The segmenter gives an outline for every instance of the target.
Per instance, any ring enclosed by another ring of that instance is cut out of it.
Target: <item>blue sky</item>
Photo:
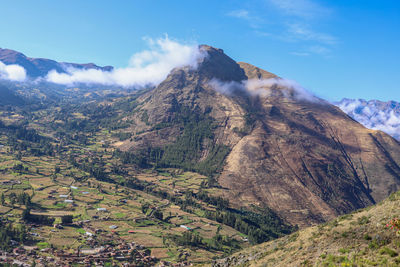
[[[190,0],[103,1],[85,0],[54,1],[48,0],[8,0],[1,3],[0,34],[0,47],[18,50],[29,56],[49,58],[61,61],[78,62],[94,62],[100,65],[126,66],[132,55],[147,48],[143,37],[159,38],[166,34],[170,37],[184,43],[208,44],[222,49],[235,60],[248,62],[284,77],[296,81],[319,96],[331,100],[338,100],[343,97],[388,100],[400,100],[398,79],[400,74],[400,1],[394,0],[250,0],[204,0],[200,1]]]

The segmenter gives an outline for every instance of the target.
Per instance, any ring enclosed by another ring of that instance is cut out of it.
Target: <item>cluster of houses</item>
[[[121,265],[128,266],[155,266],[158,260],[154,257],[150,256],[150,252],[143,247],[132,242],[133,243],[122,243],[117,246],[107,246],[92,250],[84,250],[78,249],[73,253],[69,253],[62,251],[57,251],[54,255],[58,258],[65,264],[69,265],[76,264],[80,264],[102,266],[111,259],[122,262],[126,262],[126,264]],[[135,265],[131,265],[127,262],[135,263]]]
[[[141,246],[133,243],[122,243],[117,246],[107,246],[94,249],[79,249],[72,253],[64,252],[66,251],[48,248],[40,250],[36,247],[17,247],[11,252],[0,252],[0,264],[3,263],[14,264],[18,266],[31,266],[33,262],[38,266],[70,266],[76,264],[83,264],[86,266],[103,266],[112,259],[120,262],[120,265],[125,266],[155,266],[158,261],[155,257],[150,256],[150,251]],[[172,266],[170,265],[162,265],[165,266]]]
[[[0,184],[6,186],[10,186],[18,184],[21,184],[21,181],[17,180],[2,180],[1,182],[0,180]]]
[[[36,247],[24,247],[20,247],[14,248],[12,252],[6,252],[0,251],[0,264],[8,264],[11,266],[20,266],[27,267],[32,266],[33,261],[37,266],[63,266],[63,263],[59,261],[53,257],[48,256],[44,256],[44,255],[53,251],[49,248],[47,248],[40,250]]]

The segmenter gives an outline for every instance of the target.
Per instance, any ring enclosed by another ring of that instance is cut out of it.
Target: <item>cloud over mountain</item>
[[[198,45],[189,45],[180,43],[176,41],[172,40],[166,36],[155,40],[148,38],[147,40],[150,49],[134,54],[131,58],[127,67],[123,68],[116,68],[111,71],[105,71],[97,69],[78,69],[70,67],[66,69],[66,73],[60,73],[54,70],[49,72],[45,79],[50,82],[67,85],[80,83],[89,84],[97,84],[123,86],[125,87],[136,86],[156,85],[166,78],[169,73],[173,68],[185,66],[196,68],[198,61],[207,54],[200,50]]]
[[[400,140],[400,103],[394,101],[384,102],[376,100],[372,100],[368,101],[361,99],[344,99],[339,102],[333,103],[340,108],[350,116],[368,128],[383,131],[397,139]]]
[[[270,78],[268,79],[255,79],[245,80],[239,83],[235,81],[225,82],[216,79],[210,80],[210,85],[217,91],[223,94],[227,95],[231,95],[238,91],[241,91],[253,96],[259,96],[266,97],[276,95],[278,94],[284,97],[302,101],[317,102],[322,101],[296,82],[288,79],[276,78]]]
[[[7,65],[0,61],[0,79],[4,79],[14,81],[24,81],[26,78],[26,70],[22,67],[18,65],[15,64]]]

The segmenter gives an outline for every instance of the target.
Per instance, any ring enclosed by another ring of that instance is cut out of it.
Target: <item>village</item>
[[[78,264],[84,266],[104,266],[112,260],[114,265],[116,264],[122,266],[170,266],[174,267],[191,266],[190,262],[172,263],[165,261],[160,262],[156,258],[149,255],[149,250],[147,250],[143,247],[132,242],[128,244],[124,243],[117,246],[107,246],[94,249],[79,249],[71,253],[59,250],[49,248],[43,249],[39,251],[37,247],[24,246],[15,248],[12,252],[4,252],[0,251],[0,263],[6,263],[19,266],[32,266],[33,263],[37,266],[70,266],[74,264]],[[48,254],[52,256],[44,256],[44,254]]]
[[[0,217],[5,223],[13,225],[18,228],[24,226],[27,232],[24,242],[13,239],[10,250],[1,250],[0,262],[28,266],[34,262],[37,266],[103,265],[112,264],[120,266],[138,263],[145,266],[188,266],[222,256],[225,252],[231,250],[231,242],[221,243],[219,238],[234,239],[233,247],[248,246],[247,236],[229,226],[206,217],[206,211],[215,211],[216,205],[193,199],[192,194],[206,189],[212,193],[213,188],[208,189],[204,186],[209,178],[200,174],[179,169],[166,169],[138,171],[133,164],[124,164],[115,151],[104,146],[104,140],[110,140],[111,132],[103,131],[92,137],[90,143],[84,146],[73,144],[68,145],[68,154],[46,155],[36,156],[25,151],[15,154],[5,136],[0,137],[1,144],[5,144],[0,150],[0,193],[5,197],[0,206]],[[93,173],[93,169],[100,160],[104,166],[104,172],[109,179],[102,179],[100,174]],[[191,243],[192,235],[199,243]],[[37,121],[35,127],[40,127],[42,122]],[[28,198],[30,207],[25,202]]]

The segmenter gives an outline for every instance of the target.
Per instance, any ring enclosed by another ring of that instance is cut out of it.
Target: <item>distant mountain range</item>
[[[49,71],[54,70],[60,73],[65,73],[67,68],[71,67],[79,69],[99,69],[105,71],[110,71],[114,68],[111,66],[103,66],[105,67],[98,66],[93,63],[79,64],[77,63],[59,62],[50,59],[38,58],[32,58],[28,57],[21,53],[14,50],[0,48],[0,61],[7,65],[16,64],[24,67],[29,77],[34,78],[43,77],[47,75]]]
[[[333,103],[354,119],[362,124],[366,127],[371,129],[380,130],[392,136],[398,140],[400,140],[400,103],[393,101],[384,102],[377,100],[372,100],[368,101],[361,99],[349,99],[345,98],[340,101]]]

